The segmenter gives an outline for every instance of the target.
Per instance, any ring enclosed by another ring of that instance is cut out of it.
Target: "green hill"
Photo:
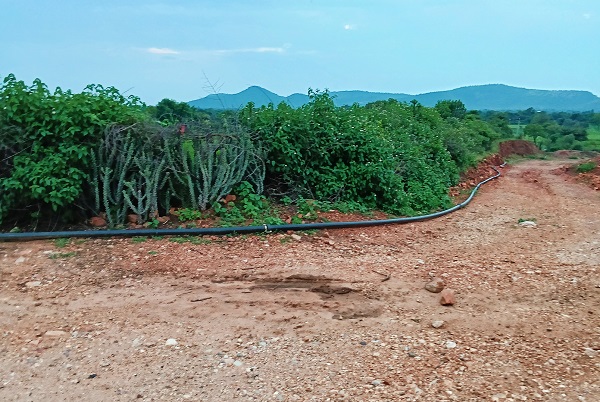
[[[415,99],[425,106],[434,106],[439,100],[461,100],[470,110],[522,110],[530,108],[547,111],[571,111],[578,112],[594,110],[600,112],[600,98],[588,91],[562,90],[544,90],[520,88],[501,84],[482,85],[463,87],[447,91],[434,92],[414,95],[398,93],[387,93],[360,91],[345,91],[331,92],[337,106],[357,104],[363,105],[380,100],[386,100],[392,98],[402,102],[408,102]],[[286,97],[274,93],[258,86],[252,86],[238,94],[215,94],[188,102],[192,106],[202,109],[238,109],[252,101],[257,107],[271,103],[277,105],[284,101],[294,107],[298,107],[308,102],[308,96],[296,93]]]

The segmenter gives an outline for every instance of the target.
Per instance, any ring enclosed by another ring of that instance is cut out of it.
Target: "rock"
[[[41,282],[39,281],[32,281],[25,283],[25,287],[30,288],[38,287],[41,286]]]
[[[227,203],[236,201],[237,198],[236,195],[230,194],[228,195],[226,195],[224,199],[224,203],[227,204]]]
[[[446,306],[450,305],[454,305],[456,302],[455,296],[453,291],[449,289],[445,289],[441,291],[440,296],[441,296],[440,300],[440,304]]]
[[[101,367],[108,367],[110,364],[110,362],[106,360],[101,361],[99,364]]]
[[[430,282],[425,285],[425,289],[430,292],[435,293],[439,293],[444,289],[445,285],[444,281],[440,278],[433,278]]]
[[[127,217],[127,221],[132,224],[137,224],[138,222],[138,215],[136,214],[128,214]]]
[[[159,216],[158,218],[157,216],[157,220],[160,224],[164,224],[167,223],[170,219],[170,217],[168,216]]]
[[[107,223],[105,219],[101,217],[97,216],[93,217],[89,220],[90,225],[94,227],[103,227],[107,225]]]
[[[20,264],[26,261],[26,258],[21,256],[22,257],[17,258],[15,261],[16,264]]]
[[[519,226],[524,227],[535,227],[538,225],[535,222],[531,221],[521,221],[520,223],[519,221]]]
[[[453,349],[457,347],[457,344],[455,342],[451,341],[447,341],[445,345],[447,349]]]
[[[50,330],[52,331],[48,331],[43,335],[47,336],[56,337],[67,336],[68,334],[67,332],[59,330]]]
[[[239,367],[243,365],[243,364],[244,363],[239,360],[235,360],[233,363],[234,366]]]
[[[177,340],[173,338],[169,338],[165,343],[166,346],[174,346],[178,345],[178,344]]]
[[[383,382],[380,380],[374,380],[370,383],[374,386],[378,386],[382,385]]]
[[[436,320],[432,322],[431,326],[434,328],[441,328],[443,326],[445,322],[441,320]]]
[[[302,238],[300,238],[302,237],[296,234],[292,234],[290,237],[294,240],[297,241],[301,241]]]
[[[599,352],[598,351],[591,348],[586,348],[585,347],[584,352],[588,357],[592,358],[597,356]]]

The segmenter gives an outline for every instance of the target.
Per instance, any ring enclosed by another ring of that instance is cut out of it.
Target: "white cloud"
[[[286,50],[285,49],[281,47],[258,47],[260,48],[249,49],[247,50],[251,52],[266,53],[282,53]]]
[[[284,53],[289,46],[284,46],[282,47],[261,47],[251,48],[231,49],[217,50],[216,53],[222,53],[220,54],[227,53]]]
[[[156,48],[152,47],[145,50],[148,51],[146,52],[153,54],[165,55],[169,55],[180,54],[180,52],[172,49],[166,48]]]
[[[584,13],[583,16],[585,19],[590,19],[592,16],[592,14],[588,13]]]
[[[356,25],[349,24],[345,24],[344,26],[344,30],[355,30],[357,28]]]

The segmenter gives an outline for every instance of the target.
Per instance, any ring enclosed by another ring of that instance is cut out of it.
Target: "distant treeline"
[[[577,113],[565,112],[552,112],[536,111],[533,107],[525,110],[513,112],[504,112],[486,111],[480,113],[482,119],[490,123],[500,121],[508,122],[516,137],[529,139],[535,142],[541,150],[552,151],[561,149],[592,150],[600,151],[596,142],[596,138],[590,138],[590,131],[595,134],[600,123],[600,113],[594,113],[593,111]]]

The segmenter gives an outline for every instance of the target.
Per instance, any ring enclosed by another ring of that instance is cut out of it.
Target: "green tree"
[[[436,103],[435,109],[440,113],[441,118],[446,119],[452,117],[459,119],[462,119],[466,116],[467,112],[466,108],[462,101],[458,100],[443,100]]]
[[[210,120],[210,116],[207,114],[195,108],[184,102],[179,102],[164,97],[156,106],[148,107],[149,114],[154,118],[166,124],[183,123],[192,120],[199,120],[206,121]]]

